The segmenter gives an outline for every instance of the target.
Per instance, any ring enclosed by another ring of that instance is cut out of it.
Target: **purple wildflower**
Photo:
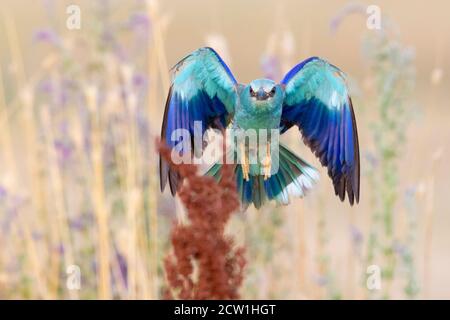
[[[364,5],[353,3],[351,3],[346,5],[331,19],[330,24],[330,28],[332,33],[336,33],[340,25],[345,18],[350,15],[356,13],[365,15],[366,13],[366,8]]]
[[[131,29],[138,30],[148,31],[150,27],[150,20],[148,16],[144,13],[140,12],[136,12],[131,15],[129,20],[128,25]]]
[[[57,140],[54,144],[56,150],[58,155],[58,159],[60,164],[64,164],[68,161],[69,161],[73,153],[73,147],[71,143],[65,142],[61,140]]]
[[[35,32],[33,36],[33,40],[36,42],[43,43],[47,43],[55,46],[59,45],[59,38],[57,34],[52,30],[50,29],[40,29]]]
[[[7,191],[6,188],[0,185],[0,200],[4,200],[5,199],[7,195]]]
[[[407,200],[412,199],[414,198],[417,192],[417,187],[415,186],[410,186],[406,188],[405,192],[405,196]]]
[[[261,62],[261,67],[265,78],[270,79],[275,81],[281,78],[281,67],[279,59],[275,56],[268,56],[266,55],[262,57]]]
[[[76,217],[69,220],[69,224],[70,228],[77,231],[81,231],[85,230],[88,226],[94,222],[93,216],[92,212],[86,212],[81,214]]]
[[[378,166],[379,162],[379,160],[375,154],[371,152],[366,152],[364,156],[365,156],[365,158],[371,167],[374,168]]]
[[[354,246],[358,246],[362,243],[363,239],[363,235],[362,233],[356,226],[352,225],[351,224],[350,229],[351,239]]]
[[[323,275],[316,275],[313,279],[313,280],[318,286],[322,287],[326,286],[329,282],[329,280],[327,276]]]
[[[51,81],[47,79],[41,81],[40,82],[37,87],[38,91],[44,94],[50,95],[53,91],[54,90],[53,85]]]
[[[136,73],[135,75],[134,73],[132,80],[133,86],[137,89],[145,89],[147,86],[148,82],[148,78],[142,73]]]
[[[393,251],[397,254],[402,257],[406,255],[408,253],[408,249],[406,245],[402,244],[400,241],[396,240],[393,244]]]
[[[127,279],[128,271],[128,267],[126,259],[122,253],[121,254],[117,248],[116,247],[115,252],[117,261],[119,268],[121,280],[125,285],[126,288],[128,285]]]
[[[58,253],[59,255],[63,255],[65,251],[65,248],[63,243],[60,243],[54,247],[54,251]]]

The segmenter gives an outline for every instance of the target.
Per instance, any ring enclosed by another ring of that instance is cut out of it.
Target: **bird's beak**
[[[268,93],[265,92],[263,88],[259,88],[259,89],[256,93],[256,99],[259,100],[265,100],[269,97]]]

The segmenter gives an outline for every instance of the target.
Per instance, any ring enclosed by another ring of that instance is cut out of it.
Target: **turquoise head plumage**
[[[240,90],[238,90],[239,101],[240,103],[236,105],[234,119],[238,128],[249,129],[267,129],[278,128],[280,121],[282,108],[281,107],[284,95],[281,85],[277,85],[274,81],[267,79],[258,79],[245,86],[241,86]]]

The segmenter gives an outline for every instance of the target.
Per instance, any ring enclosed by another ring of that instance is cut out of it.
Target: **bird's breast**
[[[261,105],[256,104],[251,106],[241,106],[237,111],[235,115],[235,121],[238,127],[242,129],[272,129],[279,128],[281,116],[281,108],[268,107]]]

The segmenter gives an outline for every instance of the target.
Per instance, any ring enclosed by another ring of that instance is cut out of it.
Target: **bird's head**
[[[273,107],[279,106],[282,101],[284,93],[280,85],[277,85],[274,81],[267,79],[258,79],[251,82],[242,90],[241,95],[241,99],[246,105],[250,105],[256,108],[266,109]]]

